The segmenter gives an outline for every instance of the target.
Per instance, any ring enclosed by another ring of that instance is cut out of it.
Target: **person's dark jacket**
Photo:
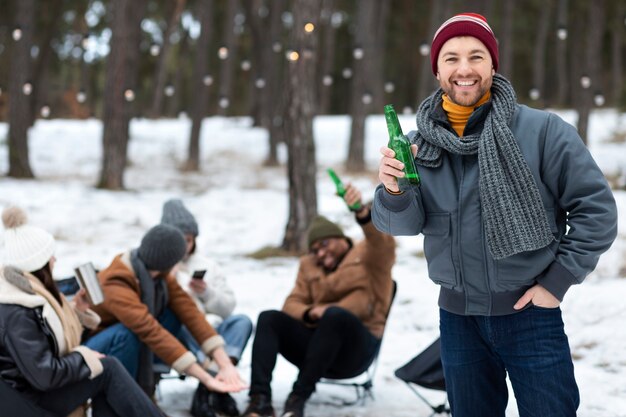
[[[62,356],[54,332],[51,328],[44,312],[46,301],[37,294],[27,292],[28,287],[19,288],[6,280],[7,268],[0,268],[0,378],[15,389],[28,395],[51,390],[91,378],[97,373],[101,372],[101,368],[97,371],[86,364],[92,361],[95,353],[83,347],[78,347],[74,350]],[[28,285],[28,281],[24,276],[24,285]]]
[[[538,250],[519,253],[500,260],[493,259],[488,249],[481,211],[477,155],[457,155],[444,151],[442,165],[435,168],[418,166],[422,185],[400,195],[392,195],[381,185],[376,189],[372,212],[373,222],[379,230],[394,235],[424,235],[424,249],[430,278],[441,287],[439,304],[444,310],[461,315],[501,315],[515,312],[513,306],[529,287],[539,283],[561,301],[571,285],[580,283],[595,267],[601,254],[609,248],[617,234],[617,209],[611,190],[601,171],[574,128],[554,114],[519,105],[512,119],[510,127],[538,187],[555,240],[549,245]],[[477,109],[467,123],[465,135],[481,131],[489,103]],[[442,109],[439,113],[432,113],[436,121],[451,130]]]

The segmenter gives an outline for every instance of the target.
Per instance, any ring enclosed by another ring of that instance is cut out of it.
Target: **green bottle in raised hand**
[[[328,168],[327,171],[332,180],[335,183],[337,195],[343,198],[345,196],[346,190],[342,182],[335,172],[330,168]],[[346,204],[351,211],[359,211],[362,207],[360,202],[357,202],[351,205]]]
[[[403,163],[405,176],[402,178],[397,178],[399,188],[402,190],[407,189],[409,185],[413,185],[418,186],[420,183],[420,179],[411,150],[409,140],[403,133],[396,113],[392,104],[384,105],[384,112],[389,134],[389,141],[387,146],[395,152],[395,158]]]

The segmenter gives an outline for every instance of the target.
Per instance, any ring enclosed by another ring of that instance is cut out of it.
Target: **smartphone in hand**
[[[192,277],[194,279],[198,279],[202,280],[203,279],[205,274],[206,274],[206,270],[197,270],[193,272]]]

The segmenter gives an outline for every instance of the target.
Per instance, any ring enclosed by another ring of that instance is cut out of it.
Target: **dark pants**
[[[517,402],[520,417],[574,417],[579,404],[579,394],[574,375],[573,365],[567,338],[565,334],[560,308],[550,309],[533,306],[518,313],[502,316],[487,317],[483,316],[459,316],[440,309],[440,320],[442,359],[447,390],[453,415],[457,417],[504,417],[508,399],[506,376],[508,372]]]
[[[271,380],[278,353],[299,368],[300,372],[293,386],[293,392],[306,399],[314,392],[316,383],[323,377],[328,376],[339,378],[351,377],[367,369],[378,349],[381,340],[374,337],[358,318],[351,313],[339,307],[329,307],[319,321],[317,327],[311,328],[280,311],[264,311],[259,316],[253,345],[250,395],[257,394],[264,394],[271,397]]]
[[[112,356],[101,359],[103,367],[103,373],[93,379],[81,381],[61,388],[42,393],[36,400],[39,406],[56,414],[65,416],[92,397],[93,417],[105,417],[152,416],[159,417],[163,415],[157,407],[147,396],[135,382],[117,359]]]

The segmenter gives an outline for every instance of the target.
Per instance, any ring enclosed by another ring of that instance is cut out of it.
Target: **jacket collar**
[[[7,304],[18,305],[29,308],[33,308],[43,306],[46,302],[43,297],[35,293],[29,280],[26,274],[18,269],[10,266],[6,266],[0,269],[0,304]]]

